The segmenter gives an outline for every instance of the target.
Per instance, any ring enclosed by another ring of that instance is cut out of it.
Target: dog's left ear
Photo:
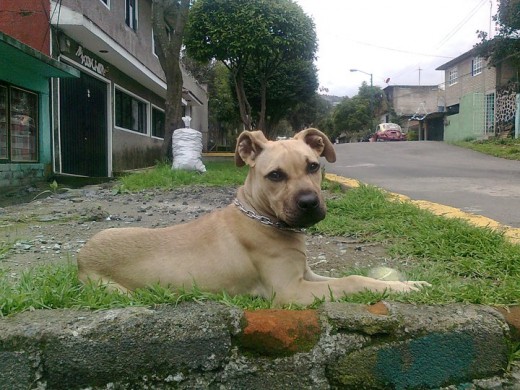
[[[262,131],[243,131],[239,136],[237,140],[236,148],[235,153],[235,162],[236,166],[240,167],[246,164],[250,166],[254,166],[254,162],[257,157],[261,152],[268,141],[265,137]]]
[[[314,128],[308,128],[297,133],[294,137],[294,139],[302,140],[306,143],[315,151],[318,156],[323,156],[328,162],[332,163],[336,161],[336,156],[334,148],[328,137],[323,133],[319,130]]]

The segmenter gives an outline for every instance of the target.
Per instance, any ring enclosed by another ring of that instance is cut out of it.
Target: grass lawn
[[[328,217],[308,231],[314,233],[353,237],[366,242],[383,242],[389,247],[389,255],[405,260],[410,265],[407,274],[409,280],[426,280],[434,286],[409,294],[378,294],[367,292],[336,299],[364,303],[370,303],[383,299],[429,304],[459,302],[498,305],[520,304],[520,246],[511,243],[501,234],[488,229],[475,227],[462,220],[439,217],[421,209],[410,203],[391,200],[388,194],[374,187],[362,186],[342,193],[338,184],[325,182],[324,186],[336,194],[328,203]],[[28,271],[16,282],[11,281],[8,276],[0,270],[0,315],[7,315],[26,310],[46,308],[78,308],[97,309],[139,305],[151,305],[163,303],[176,303],[186,300],[216,300],[227,304],[250,309],[266,308],[271,307],[271,301],[246,296],[232,297],[225,294],[209,294],[198,291],[184,292],[172,292],[158,286],[139,291],[130,296],[111,292],[96,286],[84,286],[78,282],[75,265],[36,267]],[[204,174],[174,171],[167,166],[159,166],[155,169],[122,177],[114,192],[135,191],[145,188],[167,188],[195,183],[201,185],[240,185],[247,174],[247,168],[234,168],[232,161],[206,164],[208,171]],[[363,273],[368,270],[356,269],[353,273]]]

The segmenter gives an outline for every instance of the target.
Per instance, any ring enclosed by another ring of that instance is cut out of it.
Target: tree
[[[259,120],[259,128],[265,127],[265,120],[267,109],[267,93],[269,82],[283,63],[294,60],[313,60],[317,47],[316,36],[312,20],[306,16],[301,8],[290,0],[197,0],[191,12],[185,42],[189,55],[204,62],[213,59],[223,62],[232,73],[241,119],[246,128],[252,129],[252,109],[245,88],[246,72],[251,72],[257,76],[260,99]]]
[[[180,59],[181,51],[185,28],[188,18],[190,4],[190,0],[152,0],[152,22],[157,54],[159,58],[160,63],[165,74],[167,87],[165,106],[165,133],[161,153],[166,160],[171,158],[172,135],[174,130],[181,126],[182,110],[182,91],[183,83]]]
[[[492,39],[488,39],[488,34],[483,31],[478,31],[478,35],[482,41],[475,46],[477,54],[489,60],[489,65],[496,66],[506,60],[510,61],[515,67],[520,67],[520,0],[500,0],[497,13],[493,18],[498,26],[497,34]]]
[[[358,94],[351,98],[347,98],[337,105],[333,115],[334,128],[333,137],[337,137],[342,133],[350,134],[362,132],[374,131],[373,121],[384,109],[385,104],[383,91],[378,87],[374,86],[370,87],[364,81],[358,91]]]
[[[272,133],[277,123],[283,119],[287,119],[290,112],[295,108],[299,106],[308,105],[313,99],[316,93],[318,87],[317,72],[313,61],[303,60],[293,60],[282,63],[276,70],[269,79],[265,88],[260,90],[256,87],[260,84],[262,76],[259,76],[255,69],[251,71],[246,71],[245,82],[245,88],[253,109],[253,113],[262,117],[261,109],[264,105],[264,110],[263,117],[265,118],[263,124],[259,124],[258,128],[262,129],[268,137],[273,138],[274,134]],[[312,120],[307,113],[302,119],[305,124],[311,123]],[[299,129],[302,127],[298,126],[293,129]]]

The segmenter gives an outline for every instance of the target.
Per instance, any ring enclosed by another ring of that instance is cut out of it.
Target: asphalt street
[[[326,163],[326,172],[358,180],[363,183],[374,185],[389,191],[405,195],[414,200],[423,200],[455,207],[465,212],[484,216],[493,219],[501,224],[520,228],[520,162],[493,157],[441,142],[428,141],[406,142],[387,142],[336,144],[337,161],[333,164]]]

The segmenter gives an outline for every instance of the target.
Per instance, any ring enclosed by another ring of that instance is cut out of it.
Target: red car
[[[406,141],[406,134],[403,133],[401,128],[399,125],[392,123],[382,123],[379,124],[375,133],[373,136],[373,141]]]

